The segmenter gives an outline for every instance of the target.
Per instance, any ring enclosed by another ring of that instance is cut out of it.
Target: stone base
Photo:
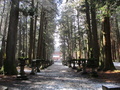
[[[118,86],[102,86],[102,90],[120,90],[120,87]]]
[[[37,69],[37,72],[40,72],[40,69]]]
[[[79,72],[83,70],[79,68],[78,70],[77,68],[77,72]]]
[[[26,75],[20,76],[22,75],[18,75],[16,79],[19,80],[28,80],[28,77]]]
[[[84,71],[80,74],[84,74],[82,75],[87,74],[89,73],[85,71]]]
[[[68,67],[71,68],[73,66],[69,65]]]
[[[76,69],[78,68],[74,66],[73,68],[72,66],[72,69]]]
[[[35,75],[36,73],[35,72],[31,72],[30,75]]]

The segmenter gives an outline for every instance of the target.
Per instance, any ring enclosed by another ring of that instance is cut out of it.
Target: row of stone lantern
[[[33,59],[32,62],[32,69],[30,74],[33,75],[37,74],[36,73],[36,72],[40,72],[40,67],[43,69],[48,67],[49,66],[53,64],[53,63],[52,59],[51,61],[49,60],[35,59]]]
[[[89,58],[91,59],[74,59],[68,60],[65,62],[64,60],[63,64],[69,66],[67,67],[71,67],[73,69],[77,69],[78,71],[82,71],[82,74],[87,74],[86,68],[91,68],[91,72],[90,75],[94,77],[97,77],[98,76],[96,70],[98,66],[97,65],[97,60],[93,58]],[[78,66],[78,68],[77,68],[75,64],[79,65]]]
[[[32,69],[30,75],[34,75],[37,73],[35,72],[40,72],[40,67],[45,68],[53,64],[53,63],[52,59],[51,61],[47,60],[35,59],[33,59],[31,65]],[[24,67],[26,64],[26,60],[28,60],[28,58],[26,58],[22,57],[17,59],[19,60],[20,72],[18,76],[17,74],[17,79],[20,80],[27,80],[28,78],[24,71]]]

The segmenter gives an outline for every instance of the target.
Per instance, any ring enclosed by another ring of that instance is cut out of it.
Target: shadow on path
[[[56,62],[51,66],[43,70],[41,70],[41,72],[36,75],[29,75],[29,80],[21,80],[23,81],[18,80],[14,80],[7,82],[0,82],[0,85],[8,86],[9,90],[102,90],[102,85],[116,85],[112,83],[110,83],[98,82],[94,80],[91,79],[91,80],[86,77],[82,76],[80,72],[75,72],[71,69],[66,66],[62,66],[62,63],[59,61]]]

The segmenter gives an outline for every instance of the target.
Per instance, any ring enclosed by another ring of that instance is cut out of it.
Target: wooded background
[[[36,58],[41,59],[47,60],[51,59],[52,54],[54,51],[54,33],[56,33],[60,34],[61,51],[63,54],[62,56],[64,61],[68,55],[70,55],[76,59],[81,58],[95,58],[97,61],[98,66],[103,70],[114,70],[115,68],[113,64],[113,61],[120,61],[120,29],[119,31],[120,25],[120,14],[119,16],[120,10],[120,1],[118,0],[66,0],[66,2],[62,3],[62,0],[0,0],[0,44],[1,49],[0,52],[0,67],[4,66],[5,75],[6,74],[10,75],[13,74],[17,74],[16,65],[18,57],[22,57],[23,52],[24,53],[24,57],[28,57],[29,58],[29,62],[27,63],[31,64],[32,59]],[[55,31],[57,26],[58,28],[57,32]],[[58,20],[55,18],[59,17]],[[60,7],[62,8],[57,8]]]

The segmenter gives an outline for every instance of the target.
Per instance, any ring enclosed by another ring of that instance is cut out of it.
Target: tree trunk
[[[96,18],[96,14],[95,10],[96,12],[95,4],[94,2],[93,4],[94,0],[91,0],[91,13],[92,25],[92,29],[93,41],[93,45],[92,43],[93,49],[93,58],[96,58],[97,59],[97,63],[99,67],[99,47],[98,40],[97,27]]]
[[[75,32],[76,32],[75,25],[75,21],[74,24],[74,38],[75,44],[74,42],[75,54],[75,59],[78,59],[77,50],[77,36]]]
[[[102,32],[101,30],[100,41],[100,45],[101,49],[100,50],[100,61],[99,70],[103,70],[104,66],[105,53],[105,45],[104,47],[105,43],[105,41],[104,43],[105,39],[103,34],[104,30],[103,31],[104,27],[104,23],[102,21],[101,25],[101,28]]]
[[[66,51],[64,48],[63,55],[63,60],[66,60],[66,57],[65,59],[66,55]],[[63,38],[64,42],[63,40],[64,44],[63,43],[64,47],[65,48],[65,43],[66,39],[65,41],[65,36],[63,36],[64,40]]]
[[[1,35],[1,31],[3,19],[5,8],[5,0],[4,1],[4,5],[1,17],[0,26],[0,33]]]
[[[69,48],[71,48],[70,44],[71,40],[70,33],[70,28],[68,16],[67,17],[67,28],[68,26],[67,31],[67,37],[68,49],[68,55],[71,55],[71,49]]]
[[[111,49],[112,53],[112,60],[114,60],[115,62],[116,58],[116,46],[115,48],[116,44],[115,40],[112,40],[111,44],[112,42],[111,47],[112,51]]]
[[[86,15],[87,27],[88,33],[87,31],[88,37],[88,58],[93,58],[91,57],[92,55],[91,56],[92,52],[92,35],[91,26],[90,19],[89,6],[88,0],[85,0],[86,10]]]
[[[105,57],[104,64],[104,68],[105,72],[107,70],[115,70],[115,68],[112,61],[111,49],[111,45],[110,34],[110,22],[109,17],[105,17],[104,20],[104,26],[105,40]]]
[[[18,74],[17,73],[17,71],[15,61],[16,48],[17,38],[17,29],[18,23],[19,9],[19,0],[12,0],[11,9],[10,14],[10,18],[8,32],[7,42],[6,53],[6,58],[5,62],[4,67],[5,74],[10,75]]]
[[[37,16],[35,16],[35,20],[34,29],[34,35],[33,40],[34,38],[33,43],[33,58],[36,58],[36,28],[37,20]]]
[[[3,61],[4,57],[3,59],[5,52],[6,46],[5,42],[6,36],[7,27],[8,17],[8,13],[5,21],[5,25],[3,34],[2,43],[0,54],[0,67],[4,66],[3,65]]]
[[[38,39],[38,43],[37,54],[37,58],[42,59],[42,42],[43,36],[42,38],[43,34],[43,25],[45,13],[44,12],[42,8],[41,12],[40,25],[39,35]]]
[[[33,19],[33,15],[31,18],[30,27],[30,36],[29,45],[30,43],[29,50],[29,62],[31,65],[33,51],[33,21],[34,23]]]
[[[79,45],[79,55],[78,55],[80,59],[81,57],[81,43],[80,32],[79,19],[79,10],[77,10],[77,23],[78,29],[79,41],[78,39]]]
[[[119,61],[120,63],[120,33],[118,24],[118,20],[117,17],[119,16],[116,16],[115,20],[116,26],[116,30],[117,42],[117,58]]]
[[[28,56],[28,33],[27,29],[28,31],[27,24],[27,16],[26,18],[26,28],[25,26],[26,30],[26,37],[25,35],[26,39],[26,51],[25,49],[26,53],[27,54],[25,54],[27,58]]]
[[[19,39],[19,48],[18,53],[18,57],[21,57],[21,52],[22,48],[21,37],[22,25],[21,26],[22,23],[20,18],[19,27],[19,32],[18,33],[19,37],[18,35]]]
[[[23,22],[22,33],[22,50],[25,55],[25,29],[24,24]],[[25,21],[25,17],[23,17],[24,23]]]
[[[29,46],[30,44],[29,49],[29,61],[30,65],[33,57],[33,32],[34,28],[33,30],[34,26],[33,28],[34,20],[34,16],[31,16],[30,25],[30,35]],[[32,8],[34,8],[34,0],[32,0]]]
[[[48,39],[46,35],[47,34],[47,29],[48,31],[47,27],[48,21],[47,23],[47,18],[45,18],[44,23],[45,21],[44,26],[45,32],[46,34],[45,33],[44,38],[43,42],[44,40],[43,48],[44,46],[43,57],[45,60],[48,60],[47,55],[47,47],[46,42],[48,45],[47,39]]]
[[[70,24],[70,47],[72,58],[73,56],[74,51],[72,50],[74,50],[73,45],[74,45],[73,36],[73,22],[72,24],[73,21],[71,19]]]

